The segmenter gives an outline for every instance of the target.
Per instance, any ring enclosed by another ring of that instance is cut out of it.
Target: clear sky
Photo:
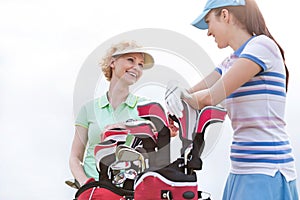
[[[17,0],[1,0],[0,5],[0,136],[0,156],[1,160],[0,169],[0,199],[17,200],[21,199],[44,200],[67,200],[73,197],[75,190],[64,185],[64,180],[71,177],[68,165],[68,158],[74,132],[73,121],[73,95],[76,79],[85,60],[97,47],[112,37],[121,33],[137,29],[148,28],[167,29],[184,35],[199,44],[216,64],[232,51],[229,49],[219,50],[216,46],[213,39],[206,36],[206,31],[200,31],[189,24],[202,12],[203,0],[155,0],[149,1],[129,0],[125,1],[121,0],[100,1],[96,0],[29,0],[25,1]],[[299,30],[296,26],[298,22],[298,9],[296,0],[279,1],[257,0],[270,31],[286,52],[286,58],[290,73],[290,86],[287,99],[287,109],[286,113],[287,129],[294,147],[298,174],[300,170],[300,156],[299,115],[300,89],[299,79],[300,75],[299,60]],[[215,200],[220,198],[229,168],[229,160],[228,155],[231,136],[229,121],[225,121],[223,132],[215,148],[204,160],[204,168],[199,174],[199,188],[212,193]]]

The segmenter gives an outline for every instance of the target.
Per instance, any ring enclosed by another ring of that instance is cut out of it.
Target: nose
[[[131,70],[135,71],[135,73],[136,73],[138,78],[142,75],[143,71],[142,67],[137,63],[134,63],[132,66]]]
[[[143,69],[142,68],[138,62],[136,62],[132,64],[132,68],[139,71],[139,70]]]
[[[132,63],[132,67],[136,70],[140,70],[139,71],[143,69],[142,65],[141,67],[142,63],[140,61],[136,60]]]
[[[207,31],[207,36],[211,36],[212,35],[210,29],[209,31],[209,27]]]

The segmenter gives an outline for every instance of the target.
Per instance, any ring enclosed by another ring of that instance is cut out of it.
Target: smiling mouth
[[[132,76],[136,78],[137,76],[138,75],[132,72],[126,72],[128,73]]]

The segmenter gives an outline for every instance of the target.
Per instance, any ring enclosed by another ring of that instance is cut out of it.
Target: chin
[[[221,49],[228,47],[220,44],[219,44],[216,46],[220,49]]]
[[[128,85],[132,85],[136,83],[138,80],[139,79],[134,79],[136,80],[130,80],[126,81],[128,82]]]
[[[135,83],[139,80],[139,77],[134,77],[130,76],[125,78],[124,76],[124,81],[129,85],[133,85]]]

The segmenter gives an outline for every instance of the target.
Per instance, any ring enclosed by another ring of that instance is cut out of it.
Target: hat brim
[[[191,24],[197,28],[204,30],[208,29],[208,25],[205,21],[205,16],[209,13],[210,9],[208,10],[204,10]]]
[[[213,9],[222,7],[227,6],[242,6],[246,5],[246,4],[245,0],[229,0],[231,1],[225,0],[220,1],[216,0],[208,0],[203,11],[192,23],[192,25],[198,28],[203,30],[208,29],[208,25],[205,21],[205,18],[208,13]]]
[[[131,49],[122,51],[118,51],[111,55],[114,57],[126,54],[133,53],[143,53],[144,55],[144,65],[143,69],[149,69],[153,67],[154,65],[154,59],[152,55],[146,52],[146,50],[142,48],[138,48],[134,49]]]

